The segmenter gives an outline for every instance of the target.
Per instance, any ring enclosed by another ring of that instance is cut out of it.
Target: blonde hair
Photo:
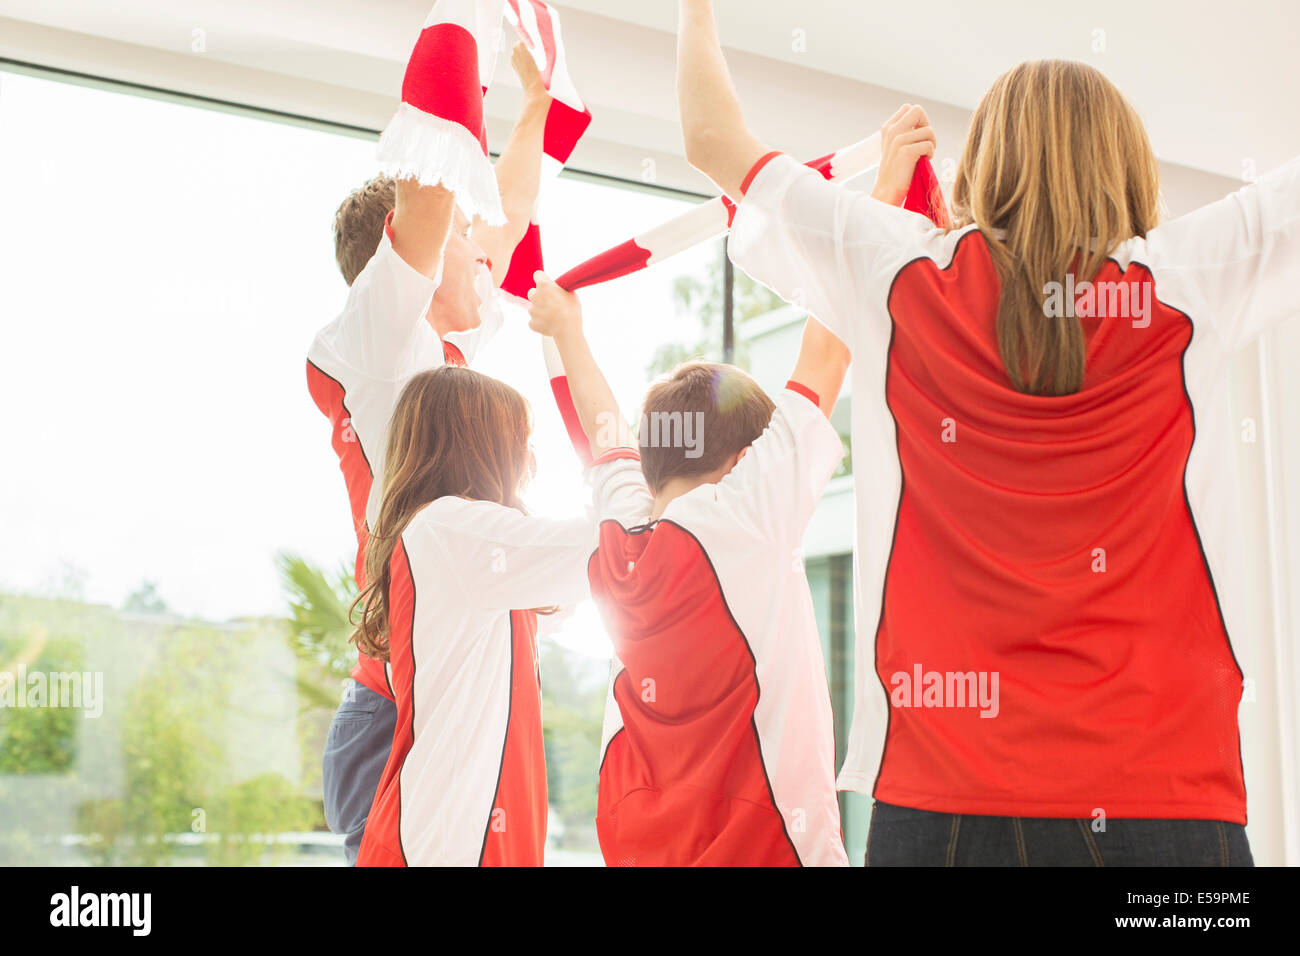
[[[956,228],[975,223],[984,235],[1002,284],[996,326],[1001,357],[1014,388],[1034,395],[1066,395],[1082,389],[1085,349],[1082,326],[1074,315],[1048,316],[1043,305],[1048,282],[1061,282],[1072,269],[1080,280],[1091,280],[1117,245],[1154,227],[1159,213],[1158,167],[1140,118],[1118,89],[1095,68],[1073,61],[1045,60],[1021,63],[998,78],[984,96],[974,114],[952,193]]]

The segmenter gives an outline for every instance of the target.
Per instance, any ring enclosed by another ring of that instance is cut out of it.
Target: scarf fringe
[[[403,102],[380,137],[376,156],[383,174],[399,179],[414,178],[424,186],[442,185],[455,194],[457,204],[470,219],[478,217],[490,225],[503,225],[505,220],[494,170],[480,143],[463,125],[422,111]]]

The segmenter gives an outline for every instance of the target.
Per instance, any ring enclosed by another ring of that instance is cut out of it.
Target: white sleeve
[[[443,497],[422,510],[410,523],[402,537],[415,539],[424,553],[436,553],[441,548],[442,564],[450,578],[458,582],[460,596],[467,606],[493,610],[525,609],[575,603],[588,597],[587,562],[596,545],[596,528],[590,517],[563,520],[531,516],[493,502]]]
[[[339,361],[371,379],[388,382],[410,377],[417,372],[443,364],[441,342],[426,319],[429,304],[442,276],[432,279],[415,269],[398,255],[385,234],[371,259],[352,284],[343,312],[317,335],[316,347],[324,348]]]
[[[852,349],[854,345],[853,328],[857,322],[888,322],[884,309],[889,284],[898,265],[923,252],[925,240],[936,228],[924,216],[894,207],[845,186],[828,182],[818,173],[781,154],[765,164],[754,177],[739,206],[729,240],[729,254],[737,266],[799,308],[811,314]]]
[[[1217,330],[1228,352],[1244,347],[1274,324],[1300,313],[1300,298],[1295,291],[1300,284],[1300,157],[1231,195],[1151,231],[1145,244],[1158,289],[1161,272],[1176,275],[1180,287],[1190,289],[1201,319]]]
[[[644,478],[638,453],[633,449],[612,449],[588,467],[588,480],[592,487],[594,512],[597,524],[610,520],[616,521],[627,530],[648,523],[654,504],[654,498]]]
[[[719,501],[725,499],[733,511],[757,528],[764,539],[799,542],[822,494],[843,454],[843,442],[815,401],[787,387],[776,399],[776,407],[769,425],[732,470],[718,484]]]

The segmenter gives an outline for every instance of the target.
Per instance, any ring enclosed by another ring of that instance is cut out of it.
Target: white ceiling
[[[998,74],[1025,59],[1064,58],[1083,60],[1101,69],[1131,98],[1145,119],[1157,154],[1169,161],[1231,177],[1241,177],[1244,163],[1253,160],[1261,172],[1300,154],[1300,2],[1285,0],[1093,0],[1085,4],[1039,0],[797,0],[715,0],[722,42],[729,47],[969,109]],[[563,6],[611,16],[663,31],[675,30],[677,4],[663,0],[566,0]],[[802,30],[806,53],[794,50],[795,30]],[[1104,39],[1104,52],[1094,52],[1095,38]]]
[[[720,26],[748,113],[761,134],[778,146],[816,155],[864,134],[906,95],[936,109],[942,150],[958,151],[966,114],[996,74],[1024,58],[1073,57],[1099,66],[1129,95],[1145,118],[1157,153],[1166,162],[1235,179],[1300,155],[1300,4],[1293,0],[1095,0],[1085,5],[1012,0],[929,0],[907,4],[852,0],[715,0]],[[424,0],[0,0],[0,54],[147,82],[169,82],[177,88],[229,98],[284,108],[313,84],[319,104],[312,114],[377,127],[400,81],[402,62],[431,2]],[[637,157],[663,158],[675,184],[684,183],[672,85],[676,4],[668,0],[566,0],[561,7],[575,77],[597,116],[593,130],[608,156],[589,146],[588,163],[628,166]],[[507,91],[490,114],[505,123],[514,106]],[[204,54],[190,51],[195,29],[203,31]],[[117,43],[111,52],[90,51],[91,41]],[[29,38],[12,27],[39,25]],[[1104,36],[1104,53],[1092,48]]]

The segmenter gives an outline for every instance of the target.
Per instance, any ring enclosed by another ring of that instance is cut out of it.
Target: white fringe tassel
[[[395,178],[415,178],[423,185],[442,185],[455,193],[457,204],[469,218],[479,217],[490,225],[502,225],[505,220],[494,170],[479,141],[462,125],[424,112],[403,102],[382,134],[376,151],[382,172]]]

